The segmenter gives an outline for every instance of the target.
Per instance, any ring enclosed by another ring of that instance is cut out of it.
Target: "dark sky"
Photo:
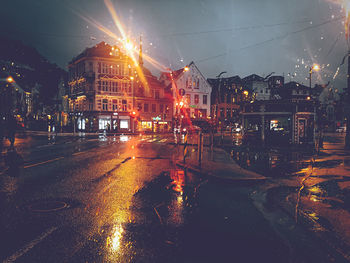
[[[324,65],[323,69],[313,75],[313,80],[323,84],[330,81],[334,88],[342,89],[346,82],[345,65],[341,66],[338,76],[333,81],[333,77],[347,50],[342,16],[345,14],[340,3],[335,0],[182,0],[111,0],[119,17],[130,37],[136,41],[142,32],[145,52],[166,66],[176,69],[194,61],[206,77],[214,77],[222,71],[227,71],[226,76],[239,75],[243,77],[253,73],[265,76],[272,72],[279,75],[285,74],[286,81],[295,80],[308,85],[308,67],[313,63]],[[120,35],[105,5],[103,0],[3,0],[0,12],[0,33],[20,40],[35,47],[51,61],[65,68],[70,60],[86,48],[104,40],[112,45],[115,41],[86,21],[82,17],[93,18],[118,35]],[[150,69],[157,75],[157,69]],[[288,74],[297,76],[291,78]]]

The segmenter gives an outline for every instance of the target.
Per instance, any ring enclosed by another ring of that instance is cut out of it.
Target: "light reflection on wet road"
[[[317,154],[310,151],[276,151],[260,153],[252,151],[245,151],[241,152],[237,151],[232,152],[233,158],[243,167],[257,171],[271,178],[269,183],[262,186],[261,190],[266,192],[268,202],[276,203],[282,207],[292,215],[294,215],[295,221],[303,225],[326,241],[330,247],[333,247],[346,258],[350,260],[350,156],[350,152],[344,150],[344,135],[338,134],[326,134],[323,149]]]
[[[173,162],[178,152],[172,135],[160,136],[145,135],[141,136],[117,136],[107,137],[103,135],[95,138],[65,139],[48,146],[46,142],[33,140],[33,145],[39,146],[40,151],[24,147],[19,152],[30,159],[24,158],[26,164],[39,164],[20,170],[18,175],[12,177],[5,175],[0,178],[0,196],[3,209],[0,241],[5,244],[0,255],[0,260],[7,259],[11,262],[232,262],[232,258],[238,262],[258,262],[261,258],[268,262],[287,262],[292,252],[282,239],[272,230],[270,225],[250,202],[250,196],[256,187],[244,186],[222,185],[196,175],[177,170]],[[294,154],[293,164],[288,167],[289,176],[280,176],[272,185],[262,185],[268,190],[273,187],[272,199],[290,199],[285,203],[295,209],[296,194],[301,185],[305,185],[300,191],[300,211],[316,222],[322,222],[322,226],[329,222],[322,219],[319,210],[314,209],[306,210],[305,198],[316,198],[321,201],[332,193],[329,185],[322,186],[320,181],[311,184],[318,166],[320,171],[331,165],[339,165],[332,159],[316,159],[312,174],[309,170],[312,164],[306,155],[301,162]],[[281,170],[280,163],[286,164],[290,161],[284,158],[281,163],[279,152],[262,156],[271,163],[266,166],[271,174]],[[239,159],[247,165],[253,166],[261,160],[258,155],[250,153],[238,154]],[[314,257],[310,250],[304,255],[308,262],[328,262],[329,257],[323,257],[322,251],[316,249],[318,256]],[[64,209],[56,209],[55,205],[63,205]],[[45,162],[60,157],[55,161]],[[333,186],[335,193],[339,191]]]

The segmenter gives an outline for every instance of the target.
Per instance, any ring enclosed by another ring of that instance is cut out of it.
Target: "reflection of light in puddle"
[[[177,202],[180,207],[183,203],[183,196],[182,195],[178,195],[177,198]]]
[[[309,188],[308,187],[308,191],[313,194],[321,194],[322,192],[322,190],[317,186],[313,186]]]
[[[310,198],[310,200],[315,202],[319,202],[321,200],[315,195],[311,195]]]
[[[129,137],[124,135],[121,135],[120,137],[120,141],[123,142],[127,142],[129,139]]]
[[[317,214],[313,212],[309,213],[308,212],[308,216],[315,220],[318,220],[320,218],[316,216],[318,215]]]
[[[111,237],[107,237],[107,239],[106,246],[111,248],[112,252],[116,252],[119,250],[121,242],[122,235],[124,231],[124,230],[121,224],[117,225],[115,225],[113,230],[112,233]]]

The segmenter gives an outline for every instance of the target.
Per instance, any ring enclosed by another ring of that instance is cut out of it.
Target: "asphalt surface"
[[[7,170],[3,161],[0,180],[1,216],[0,234],[0,260],[4,262],[333,262],[344,262],[342,255],[307,228],[294,220],[294,216],[287,213],[285,209],[273,206],[276,202],[267,200],[264,185],[228,184],[182,170],[176,166],[178,148],[172,135],[152,136],[90,136],[84,137],[27,135],[17,138],[15,147],[22,160],[18,169]]]

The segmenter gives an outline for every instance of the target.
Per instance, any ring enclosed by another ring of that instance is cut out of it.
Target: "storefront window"
[[[102,130],[106,129],[107,130],[110,126],[111,128],[110,124],[111,126],[111,120],[107,118],[100,118],[99,121],[99,129]]]
[[[129,124],[128,120],[120,120],[120,128],[123,129],[128,129],[129,128]]]

